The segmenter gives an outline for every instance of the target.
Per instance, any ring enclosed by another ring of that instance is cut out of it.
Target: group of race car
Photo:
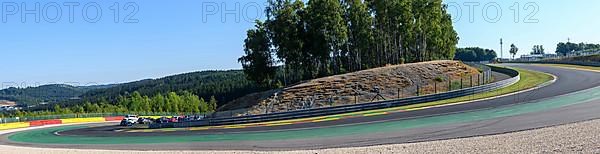
[[[141,117],[137,115],[126,115],[123,120],[121,120],[120,126],[132,126],[138,124],[142,124],[144,125],[156,123],[168,123],[185,122],[189,122],[194,121],[201,120],[205,117],[200,115],[184,116],[176,116],[168,117],[164,116],[157,119],[152,118],[148,117]]]

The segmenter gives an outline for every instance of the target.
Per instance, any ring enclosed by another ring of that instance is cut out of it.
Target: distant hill
[[[59,102],[72,99],[77,99],[83,94],[88,91],[100,88],[107,87],[108,86],[81,86],[77,87],[69,85],[59,84],[52,84],[50,85],[45,85],[36,87],[20,88],[11,87],[11,88],[0,90],[0,100],[5,100],[14,101],[20,104],[34,105],[43,102]]]
[[[159,93],[164,94],[171,92],[177,92],[188,91],[198,96],[207,100],[214,95],[220,105],[248,94],[266,90],[256,85],[255,83],[246,79],[242,70],[230,70],[228,71],[207,71],[187,73],[165,77],[157,79],[149,79],[120,84],[108,85],[86,86],[75,87],[75,86],[57,84],[51,85],[45,85],[37,87],[21,88],[11,88],[0,90],[0,100],[5,100],[14,101],[20,104],[35,105],[44,102],[50,103],[73,104],[79,104],[87,101],[94,102],[98,102],[103,99],[112,102],[116,100],[118,96],[125,96],[136,91],[143,95],[152,96]]]
[[[105,99],[109,101],[114,101],[120,95],[124,96],[137,91],[143,95],[152,96],[158,94],[158,93],[165,94],[169,92],[177,92],[188,91],[205,99],[210,99],[211,96],[215,96],[219,103],[219,105],[245,95],[263,90],[265,90],[260,88],[253,82],[246,79],[242,70],[230,70],[228,71],[209,71],[195,72],[169,76],[157,79],[150,79],[116,85],[109,88],[102,88],[89,91],[81,95],[83,101],[97,102],[101,99]]]

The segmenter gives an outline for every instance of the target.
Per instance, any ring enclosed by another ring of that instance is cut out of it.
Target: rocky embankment
[[[443,91],[447,89],[443,84],[447,85],[448,78],[455,80],[459,80],[467,76],[475,76],[480,72],[476,69],[457,61],[443,60],[445,61],[436,61],[389,66],[333,76],[311,80],[301,84],[296,85],[279,90],[275,90],[267,92],[252,94],[232,102],[228,106],[240,105],[251,108],[247,113],[254,114],[264,113],[268,107],[269,112],[277,112],[307,108],[370,102],[374,98],[378,100],[385,99],[394,99],[398,97],[405,97],[417,95],[417,84],[421,94],[428,93],[433,93],[433,82],[439,82],[438,91]],[[377,96],[377,90],[383,98]]]

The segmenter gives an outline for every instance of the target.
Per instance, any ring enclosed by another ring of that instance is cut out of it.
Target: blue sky
[[[2,22],[0,22],[0,89],[12,86],[33,86],[52,83],[63,83],[81,85],[119,83],[201,70],[230,69],[241,68],[236,59],[243,54],[242,45],[246,30],[253,26],[252,21],[258,16],[263,16],[262,9],[266,0],[198,0],[162,1],[152,0],[112,1],[108,0],[96,1],[60,1],[28,0],[26,1],[2,1]],[[600,21],[596,20],[600,10],[596,9],[600,5],[600,1],[586,0],[559,1],[480,1],[444,0],[451,5],[450,11],[455,17],[455,27],[461,38],[458,47],[475,46],[499,50],[499,39],[504,37],[506,58],[509,44],[514,43],[521,49],[521,53],[527,53],[534,44],[544,45],[548,52],[553,52],[558,41],[565,41],[570,37],[572,42],[581,42],[600,43]],[[36,16],[29,11],[22,12],[23,3],[28,10],[35,9],[35,3],[39,3],[39,23],[35,21]],[[538,8],[538,12],[531,18],[534,23],[524,23],[525,18],[533,8]],[[514,11],[510,7],[519,2],[519,23],[514,22]],[[469,14],[469,5],[476,5],[473,14]],[[502,13],[496,22],[496,6]],[[115,22],[115,10],[119,11],[118,22]],[[74,8],[71,16],[69,8]],[[102,12],[97,12],[95,8],[100,8]],[[131,19],[126,17],[133,13]],[[474,18],[472,23],[468,17]],[[79,2],[76,7],[73,2]],[[525,9],[526,3],[529,9]],[[58,16],[57,10],[61,10]]]

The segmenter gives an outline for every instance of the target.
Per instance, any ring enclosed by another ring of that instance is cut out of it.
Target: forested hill
[[[54,84],[50,85],[45,85],[37,87],[20,88],[16,88],[12,87],[7,89],[0,90],[0,100],[7,100],[14,101],[20,104],[27,104],[32,105],[37,104],[41,102],[56,102],[73,99],[77,99],[81,95],[90,90],[98,88],[107,87],[105,86],[81,87],[77,87],[68,85],[58,84]]]
[[[245,95],[263,90],[250,81],[246,79],[242,70],[230,70],[228,71],[206,71],[180,74],[157,79],[150,79],[127,83],[110,85],[88,86],[76,86],[53,84],[55,85],[45,85],[37,87],[19,88],[11,88],[0,90],[0,100],[7,100],[14,101],[20,104],[36,105],[42,102],[72,104],[80,104],[86,101],[95,102],[102,100],[107,100],[115,103],[118,96],[127,96],[136,91],[143,95],[149,96],[153,96],[160,93],[165,95],[170,92],[182,93],[183,91],[187,91],[207,100],[214,96],[219,103],[224,103]]]
[[[254,83],[246,79],[244,73],[239,70],[230,70],[228,71],[205,71],[182,74],[156,79],[151,79],[121,84],[108,88],[93,90],[86,93],[81,96],[85,102],[85,100],[96,102],[104,98],[113,103],[119,95],[125,96],[136,91],[143,95],[152,96],[159,93],[164,94],[171,92],[175,92],[180,93],[184,91],[190,92],[204,99],[208,99],[212,96],[215,96],[219,103],[225,103],[231,100],[245,95],[251,93],[260,91],[261,89],[257,87]]]

